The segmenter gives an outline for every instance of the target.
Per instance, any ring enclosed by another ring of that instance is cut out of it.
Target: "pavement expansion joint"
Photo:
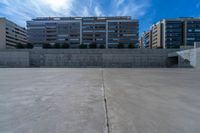
[[[104,71],[102,68],[102,83],[103,93],[104,101],[105,111],[106,123],[107,129],[107,133],[111,133],[110,130],[109,116],[108,113],[108,107],[106,94],[106,90],[104,80]]]

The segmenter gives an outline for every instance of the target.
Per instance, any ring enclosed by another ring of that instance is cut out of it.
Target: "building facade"
[[[163,27],[162,23],[157,23],[153,25],[150,30],[152,33],[151,39],[152,41],[150,45],[151,45],[151,48],[161,48],[162,46],[162,25]]]
[[[200,18],[177,18],[175,19],[164,19],[153,25],[150,29],[152,32],[152,48],[178,48],[183,47],[194,46],[195,41],[196,42],[200,42]]]
[[[125,16],[121,16],[117,17],[51,17],[37,18],[27,22],[28,38],[29,42],[37,44],[50,43],[50,44],[59,43],[69,43],[71,48],[76,48],[82,44],[88,45],[94,42],[98,46],[103,45],[107,48],[115,48],[118,44],[122,44],[127,45],[132,44],[136,45],[138,43],[139,33],[138,35],[139,27],[138,20],[132,20],[131,17]]]
[[[140,47],[147,48],[152,48],[152,30],[150,30],[146,32],[143,32],[142,36],[141,43],[142,46]]]
[[[139,48],[144,48],[143,44],[144,46],[144,44],[143,40],[144,42],[144,36],[142,35],[139,40]]]
[[[24,45],[28,44],[27,43],[27,33],[25,28],[21,27],[14,23],[10,21],[5,18],[0,18],[0,49],[11,48],[16,48],[16,46],[19,42],[20,43]]]

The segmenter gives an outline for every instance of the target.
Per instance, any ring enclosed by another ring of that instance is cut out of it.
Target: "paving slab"
[[[110,132],[113,133],[200,133],[200,79],[200,71],[193,69],[105,69],[104,72],[104,77],[106,92],[108,111]]]
[[[103,102],[102,85],[102,78],[100,70],[92,69],[39,69],[31,68],[29,69],[0,69],[0,132],[3,133],[103,133],[106,131],[104,101]]]

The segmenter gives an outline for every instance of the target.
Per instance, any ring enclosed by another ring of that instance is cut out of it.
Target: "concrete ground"
[[[49,69],[45,68],[13,69],[0,69],[0,132],[5,133],[200,133],[200,70],[190,69],[102,69]]]

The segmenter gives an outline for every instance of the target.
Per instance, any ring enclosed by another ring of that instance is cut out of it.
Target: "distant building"
[[[152,34],[151,39],[152,41],[150,45],[151,45],[151,48],[162,48],[163,44],[162,46],[162,23],[158,23],[154,25],[153,25],[150,30],[151,30]]]
[[[31,21],[27,21],[28,38],[29,42],[37,44],[50,43],[50,44],[61,43],[68,43],[71,48],[77,48],[81,44],[90,45],[88,44],[94,43],[98,46],[103,45],[107,48],[115,48],[119,44],[124,44],[126,48],[130,44],[134,44],[134,45],[138,44],[139,37],[138,34],[139,28],[138,20],[132,20],[131,17],[125,16],[120,16],[116,17],[48,17],[32,19]]]
[[[143,34],[139,40],[139,48],[144,48],[143,44],[144,46],[144,44],[143,40],[144,42],[144,38]]]
[[[146,32],[143,32],[142,37],[141,44],[143,48],[152,48],[152,30],[150,30]]]
[[[21,27],[14,23],[10,21],[5,18],[0,18],[0,49],[11,48],[16,48],[16,46],[19,42],[20,43],[24,45],[26,45],[27,41],[27,36],[26,29]]]
[[[164,19],[160,21],[152,26],[151,25],[150,31],[152,31],[152,48],[178,48],[186,46],[194,46],[194,42],[200,42],[200,18],[177,18],[173,19]]]

